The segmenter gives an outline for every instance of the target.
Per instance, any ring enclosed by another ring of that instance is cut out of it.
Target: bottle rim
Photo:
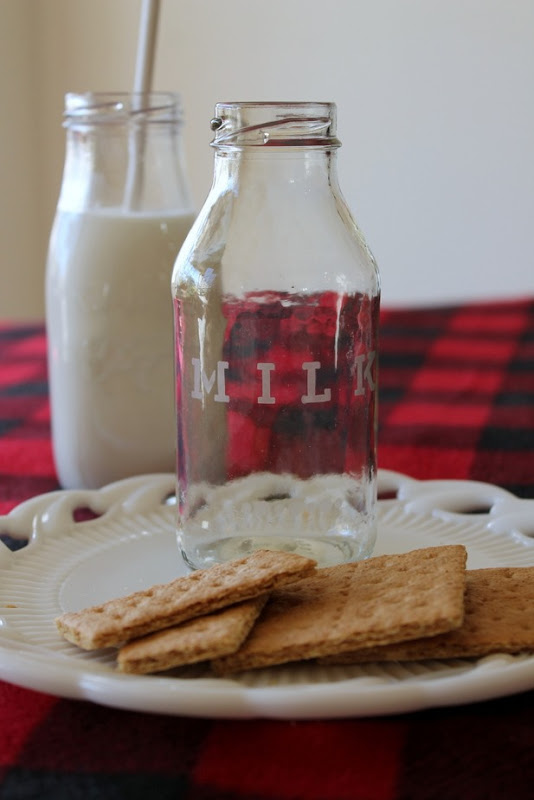
[[[65,126],[84,124],[88,125],[115,124],[179,123],[183,121],[183,110],[180,93],[174,92],[70,92],[66,93],[63,117]]]
[[[339,147],[341,143],[336,135],[336,105],[332,102],[284,101],[280,102],[262,101],[249,101],[245,102],[220,102],[215,105],[215,115],[210,122],[210,126],[215,135],[211,145],[217,149],[231,149],[245,147],[267,147],[272,146],[331,149]]]

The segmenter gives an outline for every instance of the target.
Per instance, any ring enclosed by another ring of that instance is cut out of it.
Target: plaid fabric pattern
[[[393,717],[323,721],[222,721],[145,715],[55,698],[0,682],[0,800],[156,799],[213,800],[501,800],[532,800],[534,780],[534,692],[484,703]],[[479,304],[429,310],[383,311],[381,324],[378,465],[420,478],[465,478],[494,482],[524,497],[534,496],[534,300],[500,304]],[[0,326],[0,514],[28,497],[57,487],[50,442],[43,326],[5,326]]]
[[[43,325],[11,325],[1,324],[0,329],[0,514],[6,513],[25,499],[58,488],[51,448],[46,355],[46,342]]]
[[[283,296],[270,296],[229,303],[224,308],[227,327],[223,355],[231,366],[226,385],[230,400],[228,408],[228,470],[232,478],[264,470],[278,474],[290,473],[301,478],[324,472],[334,474],[348,472],[368,474],[374,467],[374,408],[369,385],[360,375],[361,387],[357,398],[358,371],[354,369],[355,355],[365,360],[375,348],[374,335],[377,326],[378,302],[361,295],[339,297],[335,292],[307,296],[299,305],[288,307]],[[331,398],[325,403],[304,404],[301,399],[308,389],[302,362],[315,362],[319,367],[315,391],[320,394],[327,388]],[[257,363],[268,361],[273,365],[272,404],[258,404],[257,398],[261,392]]]
[[[534,302],[492,303],[428,310],[384,312],[382,316],[380,351],[379,466],[397,470],[421,479],[472,479],[496,484],[523,498],[534,498],[533,460],[534,448]]]

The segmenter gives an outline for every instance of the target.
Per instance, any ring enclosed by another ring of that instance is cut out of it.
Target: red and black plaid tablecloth
[[[180,798],[190,800],[465,800],[534,799],[534,691],[490,702],[388,718],[329,721],[221,721],[186,719],[121,711],[59,699],[0,682],[0,800],[35,798],[41,800]],[[447,308],[383,311],[381,323],[379,393],[379,466],[422,478],[475,479],[497,484],[524,498],[534,498],[534,299],[512,302],[476,304]],[[51,451],[44,332],[43,325],[0,325],[0,515],[31,496],[58,488]]]

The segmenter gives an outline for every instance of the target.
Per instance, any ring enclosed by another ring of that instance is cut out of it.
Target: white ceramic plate
[[[100,704],[140,711],[178,715],[236,718],[265,717],[285,719],[385,715],[494,698],[534,688],[534,657],[499,654],[480,659],[327,667],[302,663],[244,673],[234,679],[212,678],[204,667],[193,667],[158,676],[132,676],[116,673],[111,652],[86,653],[64,641],[56,632],[53,619],[64,610],[74,610],[188,573],[178,551],[174,531],[174,506],[167,501],[174,491],[173,475],[152,475],[125,480],[96,491],[56,491],[28,501],[0,519],[0,532],[16,539],[31,537],[29,545],[14,551],[0,543],[0,677],[12,683],[64,697],[90,700]],[[450,481],[417,481],[393,472],[380,471],[379,494],[387,498],[379,501],[379,532],[375,554],[460,542],[468,548],[468,568],[534,565],[534,501],[522,501],[496,487],[482,483]],[[85,506],[102,515],[92,521],[74,522],[73,510]]]

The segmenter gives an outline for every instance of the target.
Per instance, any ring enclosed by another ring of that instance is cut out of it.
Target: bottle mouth
[[[80,93],[70,92],[65,95],[64,124],[67,126],[71,124],[106,124],[183,122],[183,111],[180,94],[173,92],[90,92]]]
[[[286,147],[301,147],[336,148],[341,144],[336,135],[336,107],[334,103],[318,102],[225,102],[216,104],[215,115],[210,124],[215,135],[211,144],[216,148],[226,148],[250,146],[255,147],[281,146]]]

